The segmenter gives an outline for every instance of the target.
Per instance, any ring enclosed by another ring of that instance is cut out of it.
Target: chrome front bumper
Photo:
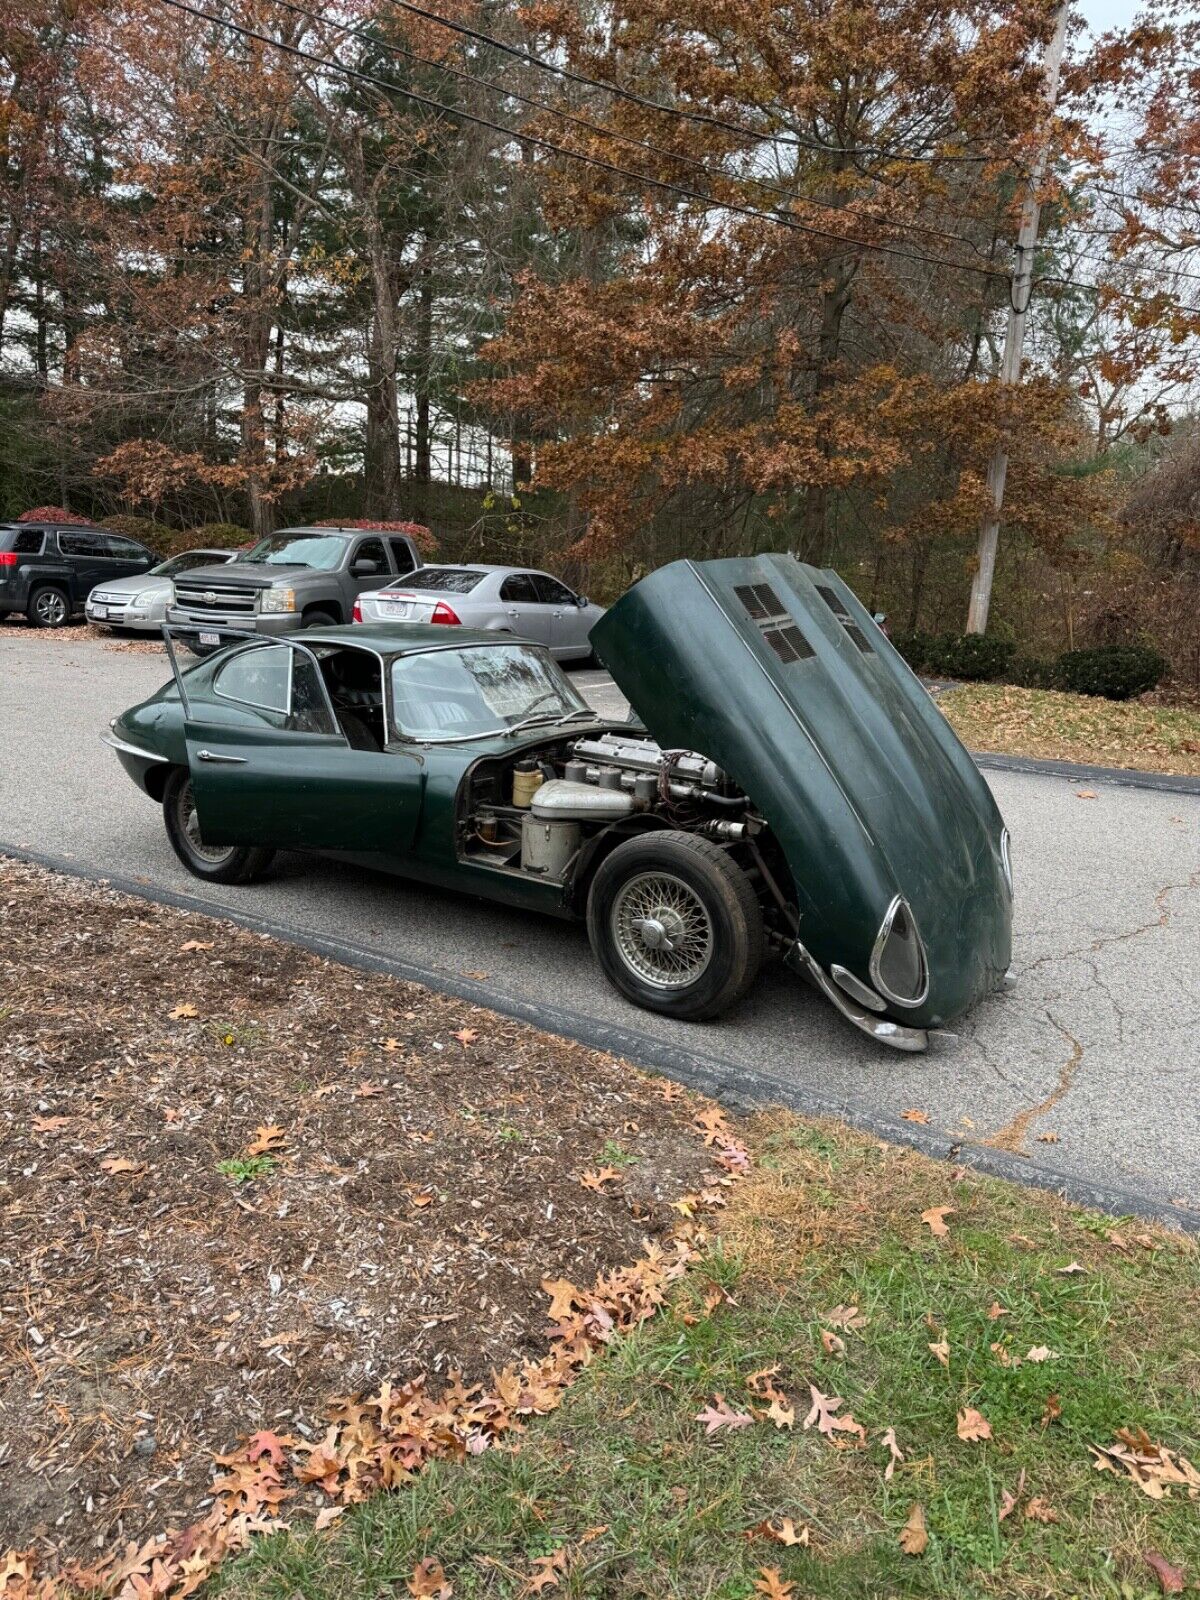
[[[784,957],[785,965],[810,980],[843,1017],[872,1038],[895,1049],[910,1052],[922,1052],[929,1048],[930,1037],[928,1030],[905,1026],[878,1015],[858,1004],[832,981],[800,941],[796,939]]]

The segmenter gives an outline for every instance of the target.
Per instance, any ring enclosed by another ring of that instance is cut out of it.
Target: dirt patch
[[[147,905],[114,892],[9,862],[0,863],[0,1019],[6,1044],[0,1076],[0,1544],[43,1544],[83,1558],[187,1516],[203,1502],[215,1453],[258,1427],[316,1438],[328,1396],[459,1369],[468,1382],[546,1348],[545,1275],[587,1283],[679,1222],[671,1202],[704,1181],[708,1151],[689,1129],[698,1102],[620,1061],[413,986],[351,970],[215,920]]]

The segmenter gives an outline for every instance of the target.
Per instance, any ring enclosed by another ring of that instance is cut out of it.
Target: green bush
[[[913,671],[919,673],[929,670],[929,664],[936,641],[930,634],[920,631],[907,634],[895,634],[891,636],[891,643]]]
[[[116,514],[102,519],[99,526],[144,544],[161,557],[165,557],[176,548],[177,534],[175,530],[153,519],[129,515]]]
[[[1012,661],[1006,675],[1007,681],[1022,687],[1040,689],[1056,689],[1059,685],[1056,665],[1053,661],[1035,657],[1017,656]]]
[[[939,648],[932,670],[944,676],[970,681],[1003,679],[1015,652],[1015,645],[1009,640],[990,635],[972,635],[956,636],[946,635],[937,641]]]
[[[1098,648],[1070,651],[1059,656],[1055,665],[1055,687],[1079,694],[1100,696],[1114,700],[1125,700],[1154,688],[1167,671],[1167,661],[1151,647],[1131,645],[1110,645]]]
[[[188,530],[182,535],[176,536],[176,548],[181,550],[198,548],[235,549],[254,542],[252,531],[239,525],[223,523],[206,523]]]

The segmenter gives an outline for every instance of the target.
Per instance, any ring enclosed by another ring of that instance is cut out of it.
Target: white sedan
[[[158,633],[166,619],[166,611],[173,598],[173,578],[193,568],[227,563],[242,553],[238,550],[191,550],[168,558],[147,571],[127,578],[105,581],[91,590],[86,600],[85,611],[88,621],[99,625],[141,632]]]
[[[467,627],[511,634],[546,645],[557,660],[568,661],[591,660],[590,631],[605,611],[548,574],[537,570],[484,564],[426,565],[387,587],[361,594],[354,606],[354,622],[410,622]]]

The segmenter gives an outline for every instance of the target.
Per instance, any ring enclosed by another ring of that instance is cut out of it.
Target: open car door
[[[178,668],[171,629],[163,628],[183,705],[188,762],[201,833],[206,843],[328,850],[359,854],[403,854],[411,844],[420,811],[424,773],[417,760],[403,751],[352,749],[339,724],[314,651],[299,642],[244,635],[240,648],[225,653],[201,686]]]

